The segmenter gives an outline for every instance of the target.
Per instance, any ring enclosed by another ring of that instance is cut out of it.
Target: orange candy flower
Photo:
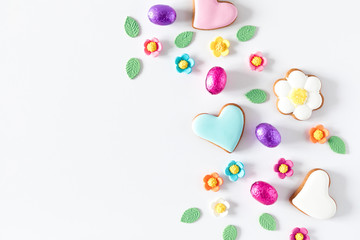
[[[322,144],[326,142],[329,135],[329,131],[322,125],[318,125],[315,127],[310,129],[309,134],[310,132],[310,138],[311,142],[316,143],[320,143]]]
[[[219,174],[215,172],[216,173],[209,174],[211,175],[206,175],[203,180],[205,184],[204,185],[204,186],[207,191],[211,190],[215,192],[216,192],[221,188],[219,187],[223,184],[223,180],[219,175]]]

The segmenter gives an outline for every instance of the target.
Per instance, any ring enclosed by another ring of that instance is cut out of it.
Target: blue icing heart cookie
[[[220,111],[218,116],[207,114],[200,114],[195,117],[193,121],[192,126],[194,133],[200,137],[220,147],[226,151],[230,153],[234,151],[238,144],[242,136],[244,128],[245,122],[245,115],[241,107],[235,104],[231,103],[224,106]]]

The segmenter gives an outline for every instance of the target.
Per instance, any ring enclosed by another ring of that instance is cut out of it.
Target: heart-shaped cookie
[[[201,30],[209,30],[221,28],[225,27],[232,24],[236,20],[238,12],[236,7],[232,3],[223,1],[222,3],[217,0],[193,0],[193,28]]]
[[[312,217],[319,219],[327,219],[332,217],[336,212],[336,203],[333,198],[330,197],[328,191],[330,184],[330,178],[327,172],[321,169],[313,169],[308,173],[300,187],[297,190],[290,198],[290,203],[296,207],[300,211]]]
[[[200,137],[218,146],[223,149],[229,153],[233,152],[237,146],[242,136],[244,128],[245,122],[245,115],[241,107],[235,104],[231,103],[222,107],[218,116],[203,113],[196,116],[193,121],[192,126],[194,133]]]

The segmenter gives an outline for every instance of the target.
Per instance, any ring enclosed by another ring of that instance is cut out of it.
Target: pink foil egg
[[[261,203],[265,205],[271,205],[275,203],[278,197],[278,194],[275,188],[269,184],[265,182],[261,181],[257,181],[252,185],[250,190],[252,197]]]
[[[217,66],[210,69],[206,77],[205,83],[207,91],[214,95],[219,94],[225,87],[227,80],[227,76],[225,70],[222,68]]]

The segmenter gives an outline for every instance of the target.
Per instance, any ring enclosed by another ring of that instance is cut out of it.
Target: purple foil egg
[[[261,143],[267,147],[272,148],[276,147],[277,146],[281,143],[281,136],[279,132],[275,127],[270,124],[266,123],[262,123],[258,125],[255,130],[255,134],[257,138]]]
[[[269,184],[265,182],[261,181],[256,181],[251,187],[250,192],[254,199],[265,205],[270,205],[274,204],[277,200],[278,196],[278,194],[275,188]]]
[[[225,70],[222,68],[217,66],[210,69],[206,77],[205,83],[207,91],[214,95],[219,94],[225,87],[227,80],[227,76]]]
[[[151,22],[158,25],[169,25],[173,23],[176,19],[176,11],[171,7],[167,5],[155,5],[151,7],[148,12],[148,17]]]

